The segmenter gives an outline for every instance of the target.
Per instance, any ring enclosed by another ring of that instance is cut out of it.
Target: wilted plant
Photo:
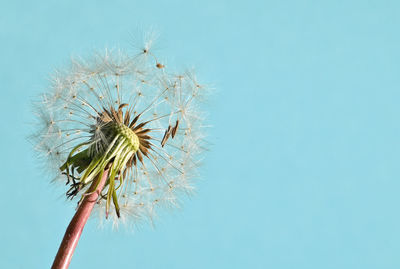
[[[38,130],[34,135],[37,148],[47,160],[56,181],[65,182],[68,187],[65,195],[70,199],[78,198],[78,209],[68,228],[52,268],[67,268],[83,228],[94,205],[101,209],[106,218],[113,218],[116,224],[121,219],[134,222],[141,219],[152,219],[157,205],[178,206],[177,196],[178,192],[190,193],[192,189],[191,179],[196,175],[196,169],[203,146],[202,115],[199,111],[198,102],[204,94],[204,88],[197,80],[192,72],[176,73],[168,71],[167,67],[156,58],[150,47],[151,42],[146,42],[139,54],[132,56],[118,50],[99,53],[85,60],[73,60],[70,67],[54,74],[49,91],[43,95],[35,110],[39,117]]]

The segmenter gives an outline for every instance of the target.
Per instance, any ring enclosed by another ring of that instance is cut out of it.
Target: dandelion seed
[[[164,68],[165,66],[164,65],[160,63],[156,63],[156,67],[160,69]]]
[[[41,102],[36,109],[39,116],[38,130],[34,135],[37,149],[42,152],[57,179],[68,185],[66,197],[72,200],[77,199],[78,205],[77,213],[91,201],[87,215],[95,205],[97,211],[107,219],[112,218],[116,224],[122,219],[134,222],[146,219],[151,221],[158,206],[163,205],[171,207],[179,205],[177,195],[180,190],[192,190],[189,179],[195,172],[203,146],[202,119],[195,99],[202,94],[194,75],[188,72],[181,74],[169,73],[166,67],[158,61],[150,49],[151,42],[147,42],[140,55],[132,56],[119,51],[106,50],[103,54],[98,54],[86,60],[74,60],[70,68],[55,73],[49,93],[44,94]]]

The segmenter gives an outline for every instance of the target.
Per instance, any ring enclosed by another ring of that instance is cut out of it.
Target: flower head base
[[[96,150],[99,146],[95,144],[90,145],[92,142],[81,143],[71,151],[66,161],[60,168],[66,175],[68,179],[67,184],[72,180],[71,187],[67,194],[67,196],[72,198],[83,188],[97,178],[100,178],[107,165],[110,167],[109,177],[107,182],[110,186],[107,192],[106,215],[108,216],[111,198],[112,197],[117,216],[120,216],[118,200],[116,193],[116,189],[115,180],[118,180],[122,185],[128,169],[132,167],[132,162],[135,166],[137,158],[143,162],[142,154],[147,156],[148,151],[151,147],[149,142],[150,136],[146,135],[151,129],[142,129],[146,123],[135,125],[140,115],[136,116],[130,123],[129,111],[123,116],[122,109],[127,104],[121,104],[116,112],[111,106],[109,111],[105,110],[100,114],[97,120],[97,124],[93,126],[92,133],[101,132],[104,136],[100,148],[106,150]],[[75,178],[74,173],[75,169],[83,175],[79,178]],[[75,152],[86,146],[85,150],[74,155]]]
[[[122,217],[124,211],[137,218],[153,217],[155,207],[160,204],[177,206],[177,195],[179,191],[189,192],[192,188],[189,180],[196,175],[196,169],[203,146],[202,117],[198,110],[197,100],[203,93],[204,87],[200,85],[192,73],[175,74],[167,72],[167,68],[157,60],[147,47],[142,53],[133,57],[120,52],[98,55],[86,61],[73,61],[71,69],[55,74],[50,92],[43,95],[42,102],[36,107],[39,118],[39,129],[35,136],[37,147],[48,160],[56,177],[66,181],[69,186],[67,197],[72,199],[80,194],[81,201],[89,192],[89,188],[107,169],[108,178],[98,201],[99,206],[104,204],[106,217],[110,215]]]

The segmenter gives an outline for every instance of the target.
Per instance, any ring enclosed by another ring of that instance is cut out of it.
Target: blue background
[[[161,35],[159,53],[178,67],[196,67],[200,80],[211,84],[216,89],[207,106],[213,128],[209,132],[209,141],[213,144],[202,168],[202,180],[197,184],[198,194],[186,201],[183,209],[161,216],[154,229],[146,225],[132,234],[124,229],[115,232],[97,229],[96,221],[91,220],[86,227],[71,264],[71,268],[382,268],[400,268],[399,156],[400,68],[400,5],[398,1],[191,1],[7,1],[0,2],[0,106],[1,118],[0,161],[1,175],[0,268],[49,268],[76,205],[63,200],[63,188],[50,185],[26,139],[32,128],[31,100],[48,87],[48,77],[54,69],[66,65],[71,55],[88,55],[92,50],[117,45],[128,47],[138,28],[156,27]]]

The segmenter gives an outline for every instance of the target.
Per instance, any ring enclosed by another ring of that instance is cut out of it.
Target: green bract
[[[83,188],[97,179],[101,178],[108,164],[109,166],[109,175],[106,182],[106,186],[109,185],[106,198],[106,212],[107,216],[110,207],[111,197],[114,204],[117,216],[120,216],[118,201],[116,191],[123,183],[124,179],[121,173],[122,169],[125,168],[127,163],[130,159],[139,149],[139,139],[132,129],[120,123],[110,122],[103,127],[103,132],[109,135],[108,140],[112,140],[105,152],[99,152],[94,156],[90,156],[91,149],[89,143],[82,143],[75,147],[70,153],[65,163],[60,168],[67,176],[72,178],[73,184],[68,194],[72,197]],[[78,179],[74,175],[74,169],[80,174],[83,173]],[[117,176],[120,183],[118,186],[114,183]],[[87,148],[84,150],[75,154],[74,153],[87,146]]]

